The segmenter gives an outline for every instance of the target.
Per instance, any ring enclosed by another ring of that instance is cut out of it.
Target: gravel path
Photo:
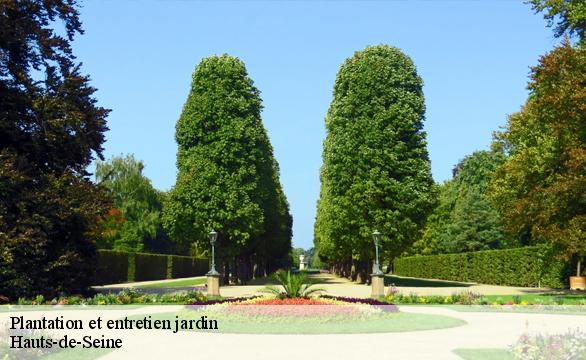
[[[412,287],[398,286],[397,289],[404,294],[433,295],[442,295],[446,296],[465,291],[469,291],[483,295],[518,295],[536,293],[544,293],[551,289],[539,288],[533,288],[487,285],[481,284],[468,284],[462,283],[462,286],[420,287]],[[347,279],[334,276],[330,274],[313,275],[314,280],[319,283],[319,287],[324,288],[327,294],[336,296],[357,297],[365,298],[370,297],[371,289],[369,285],[353,283]],[[242,286],[233,285],[221,287],[221,295],[225,297],[241,297],[257,295],[262,295],[260,291],[265,285],[250,285]],[[169,282],[170,280],[140,282],[108,285],[94,288],[101,292],[116,292],[126,288],[135,287],[146,285]],[[141,289],[150,293],[169,293],[193,290],[194,287],[175,287],[171,288],[159,288]],[[198,285],[196,288],[201,290],[206,288]],[[446,284],[453,284],[453,282],[446,282]],[[389,287],[384,290],[388,291]]]

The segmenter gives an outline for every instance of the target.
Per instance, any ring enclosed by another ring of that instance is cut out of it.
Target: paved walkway
[[[336,360],[374,358],[378,359],[421,360],[461,360],[452,350],[460,348],[497,348],[504,349],[515,342],[523,333],[536,334],[553,334],[566,333],[569,329],[586,328],[586,316],[539,314],[479,313],[460,312],[445,308],[419,306],[413,307],[401,306],[400,310],[404,312],[446,315],[464,320],[468,324],[461,326],[447,329],[394,333],[330,335],[265,335],[194,333],[145,332],[145,336],[128,338],[124,347],[101,358],[107,360],[136,358],[147,359],[160,359],[197,354],[197,358],[214,359],[273,360],[276,356],[280,359],[299,359],[299,356],[314,359],[329,359]]]
[[[103,360],[126,359],[169,359],[187,356],[208,359],[249,359],[253,360],[296,359],[300,356],[315,359],[330,359],[337,360],[374,358],[378,359],[453,360],[461,359],[453,353],[454,349],[504,348],[516,342],[522,334],[561,334],[575,328],[586,329],[586,316],[568,315],[513,313],[459,312],[451,308],[423,306],[399,306],[401,312],[444,315],[464,320],[467,324],[457,327],[443,329],[394,333],[358,334],[289,335],[254,334],[256,335],[200,332],[183,332],[175,333],[165,330],[136,331],[120,330],[109,330],[57,331],[56,334],[75,336],[89,335],[98,338],[105,334],[109,338],[123,338],[123,347],[102,357]],[[50,316],[64,315],[66,319],[80,319],[86,322],[101,316],[104,322],[110,319],[118,319],[133,315],[149,315],[159,312],[172,312],[182,310],[184,306],[150,306],[141,308],[125,307],[113,307],[106,309],[91,307],[83,310],[55,309]],[[23,313],[28,318],[40,318],[48,313],[34,310]],[[0,313],[0,324],[9,322],[8,317],[17,313]]]

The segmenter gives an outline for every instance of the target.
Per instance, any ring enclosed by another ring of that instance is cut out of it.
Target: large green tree
[[[554,36],[559,37],[566,35],[572,36],[577,35],[579,41],[583,42],[585,37],[586,29],[586,2],[583,0],[528,0],[532,7],[537,12],[543,12],[543,16],[548,22],[548,26],[554,27]]]
[[[271,270],[279,266],[281,261],[287,259],[291,244],[291,227],[292,223],[287,201],[280,185],[278,166],[260,115],[262,106],[259,91],[248,76],[245,66],[239,59],[226,55],[204,58],[193,73],[191,89],[176,128],[176,140],[178,144],[177,164],[178,172],[176,185],[170,192],[164,208],[164,224],[172,239],[178,243],[191,244],[200,249],[208,249],[207,233],[214,228],[218,233],[218,256],[233,269],[237,268],[238,277],[244,280],[250,277],[253,263],[260,272]]]
[[[494,249],[504,246],[507,239],[500,214],[490,201],[488,195],[488,187],[493,174],[497,166],[504,162],[505,156],[501,151],[496,149],[491,151],[478,151],[466,157],[456,165],[453,172],[454,177],[439,186],[439,193],[437,206],[429,217],[422,238],[415,243],[410,253],[423,255],[445,253],[457,253],[461,252]]]
[[[508,230],[515,234],[528,232],[534,241],[550,243],[561,257],[568,259],[579,258],[586,254],[586,47],[574,46],[566,42],[541,58],[538,65],[532,69],[529,86],[530,96],[521,111],[511,116],[505,130],[496,135],[509,155],[508,160],[497,169],[495,179],[491,189],[494,202],[504,216]]]
[[[111,213],[121,219],[116,228],[105,233],[102,239],[101,247],[127,251],[166,252],[171,251],[166,234],[162,227],[161,216],[164,194],[153,187],[150,180],[142,173],[144,166],[143,162],[135,159],[133,155],[113,157],[106,162],[98,161],[96,165],[96,181],[107,189],[115,208]]]
[[[82,74],[69,45],[75,35],[82,32],[76,0],[27,1],[7,0],[0,3],[0,295],[14,297],[38,294],[52,295],[61,292],[81,292],[91,283],[96,255],[92,224],[108,207],[105,195],[89,179],[86,169],[95,156],[101,157],[108,110],[96,105],[95,89],[89,85],[89,78]]]
[[[318,204],[315,231],[315,244],[320,257],[345,275],[349,274],[352,265],[357,271],[363,281],[374,256],[374,249],[371,234],[377,228],[382,234],[382,256],[389,259],[400,254],[418,238],[423,224],[433,204],[432,180],[423,124],[425,108],[421,80],[411,59],[397,49],[386,45],[368,47],[345,61],[337,75],[331,104],[326,117],[327,136],[324,142],[320,197]]]

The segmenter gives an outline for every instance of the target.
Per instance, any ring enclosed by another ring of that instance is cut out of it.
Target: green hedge
[[[394,261],[394,274],[403,276],[458,281],[465,281],[499,285],[560,288],[566,287],[566,280],[569,274],[569,270],[566,264],[556,260],[546,248],[541,246],[533,246],[512,249],[483,251],[455,254],[407,257],[399,258]]]
[[[191,257],[181,256],[173,256],[172,259],[171,274],[171,278],[191,277],[205,274],[208,270],[208,259],[200,259]]]
[[[99,250],[97,277],[96,285],[100,285],[140,281],[158,280],[198,276],[204,275],[208,270],[208,259],[194,258],[192,257],[160,254],[132,253],[120,251],[104,250]]]
[[[135,258],[135,277],[134,281],[139,281],[162,280],[167,278],[167,263],[169,255],[136,253]]]
[[[126,282],[128,278],[129,260],[128,253],[124,252],[108,250],[100,250],[98,254],[98,267],[96,273],[97,284],[101,285],[106,284],[112,284]]]

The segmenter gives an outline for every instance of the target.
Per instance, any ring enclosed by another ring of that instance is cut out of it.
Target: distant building
[[[299,258],[299,270],[304,270],[309,268],[309,264],[308,260],[305,260],[305,255],[300,255]]]

